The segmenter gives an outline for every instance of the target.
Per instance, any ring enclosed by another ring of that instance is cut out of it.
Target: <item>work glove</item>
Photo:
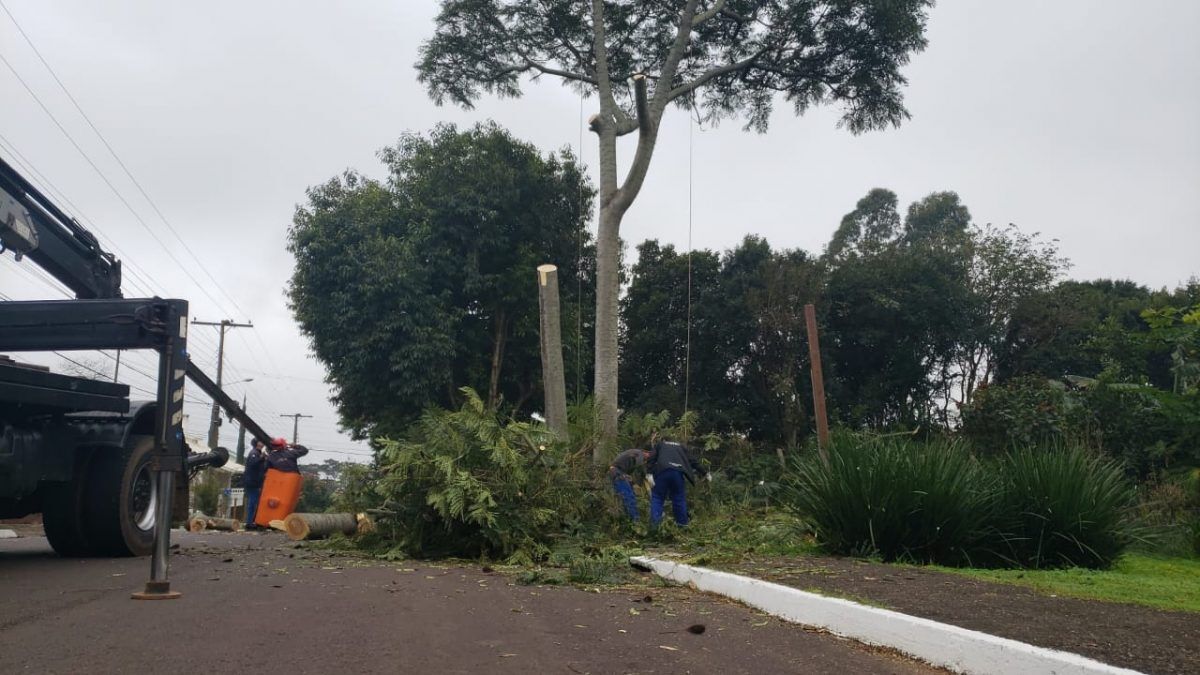
[[[655,484],[655,483],[654,479],[652,475],[647,475],[646,480],[650,487],[653,488]]]
[[[713,474],[709,472],[706,476],[706,478],[707,482],[711,483],[713,480]]]

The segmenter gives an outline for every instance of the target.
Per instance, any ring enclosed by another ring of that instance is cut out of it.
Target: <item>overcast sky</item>
[[[291,437],[291,422],[277,415],[301,411],[300,440],[329,457],[363,459],[364,446],[339,433],[320,364],[313,360],[286,306],[283,290],[293,263],[285,248],[285,232],[306,188],[350,168],[380,176],[376,152],[406,131],[425,131],[441,120],[467,124],[491,118],[547,151],[580,143],[579,97],[550,79],[528,85],[522,100],[483,99],[474,111],[435,107],[415,78],[416,49],[434,28],[435,0],[202,2],[51,0],[3,0],[4,4],[180,237],[172,233],[125,175],[6,15],[0,11],[0,51],[137,214],[118,198],[8,69],[0,64],[0,154],[15,164],[35,167],[63,208],[94,229],[125,263],[127,297],[147,292],[188,299],[195,318],[253,320],[255,329],[236,329],[228,337],[226,381],[255,378],[232,388],[272,432]],[[906,69],[911,120],[898,129],[855,137],[836,128],[837,110],[822,109],[796,119],[781,105],[766,136],[743,132],[739,123],[692,130],[686,114],[668,114],[643,194],[623,221],[622,237],[633,243],[652,237],[687,246],[688,138],[693,136],[694,246],[724,250],[753,232],[776,246],[820,250],[846,212],[873,186],[893,189],[905,205],[933,191],[955,190],[979,223],[1013,224],[1058,240],[1076,278],[1120,277],[1161,288],[1200,274],[1200,84],[1200,3],[1189,0],[1009,2],[953,0],[932,9],[928,48]],[[16,298],[59,298],[28,261],[18,264],[7,253],[0,261],[0,293]],[[193,328],[191,347],[201,367],[215,371],[215,329]],[[190,435],[204,436],[208,417],[200,391],[190,389],[186,427]],[[154,373],[149,354],[127,357],[132,368]],[[109,357],[80,353],[84,365],[111,369]],[[582,158],[596,166],[593,138],[585,134]],[[129,384],[149,389],[148,378],[126,369]],[[233,448],[237,428],[225,425],[221,441]]]

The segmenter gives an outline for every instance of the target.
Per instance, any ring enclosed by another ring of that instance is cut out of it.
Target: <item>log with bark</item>
[[[340,513],[324,513],[320,514],[294,513],[285,518],[284,524],[289,538],[296,541],[307,539],[323,538],[338,533],[350,535],[369,531],[373,528],[373,524],[366,514]]]
[[[240,520],[233,519],[203,516],[195,516],[188,520],[188,530],[191,532],[200,532],[208,529],[224,531],[238,531],[242,529],[242,524]]]

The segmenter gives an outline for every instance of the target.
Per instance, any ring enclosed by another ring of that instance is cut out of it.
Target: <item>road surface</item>
[[[146,580],[149,559],[61,559],[53,555],[45,539],[37,536],[0,540],[0,673],[225,673],[229,672],[346,673],[754,673],[930,673],[934,670],[901,657],[784,623],[724,600],[682,588],[653,586],[596,590],[517,584],[513,576],[472,567],[405,561],[387,563],[363,560],[294,544],[278,533],[173,533],[172,583],[185,597],[171,601],[132,601],[129,594]],[[687,627],[703,623],[703,635],[690,634]]]

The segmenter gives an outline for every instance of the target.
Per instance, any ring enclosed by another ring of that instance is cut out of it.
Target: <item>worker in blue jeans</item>
[[[711,482],[712,476],[699,461],[692,456],[686,446],[672,441],[661,441],[653,444],[647,462],[647,470],[651,477],[650,520],[651,527],[656,527],[661,522],[665,502],[670,499],[672,507],[672,513],[677,525],[685,528],[689,522],[686,495],[686,481],[694,484],[697,475]]]
[[[622,502],[628,516],[632,522],[637,522],[639,518],[639,512],[633,486],[635,474],[644,469],[649,452],[635,448],[624,451],[616,456],[611,463],[608,475],[614,490]]]
[[[243,485],[245,501],[246,516],[245,527],[249,530],[257,529],[255,518],[264,481],[266,469],[266,459],[263,452],[264,444],[260,439],[253,439],[252,446],[245,460],[245,470],[243,476]]]

